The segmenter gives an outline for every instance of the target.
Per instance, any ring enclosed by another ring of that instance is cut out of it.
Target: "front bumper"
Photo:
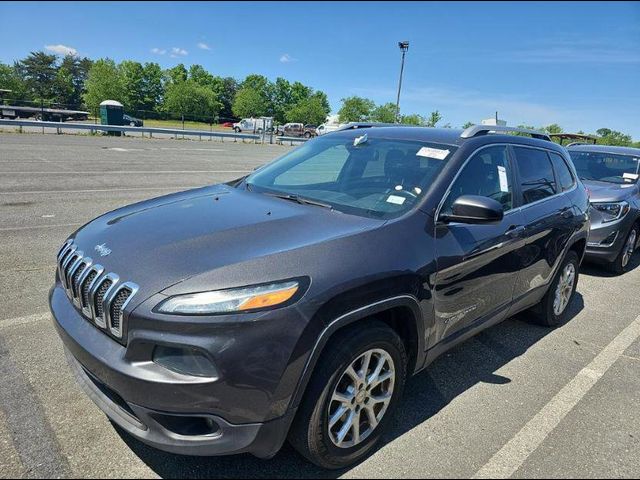
[[[76,379],[84,391],[110,419],[139,440],[156,448],[173,453],[192,455],[225,455],[241,453],[251,453],[262,458],[269,458],[276,454],[284,442],[295,411],[287,411],[284,415],[263,421],[233,422],[219,414],[227,403],[215,395],[217,391],[227,392],[225,385],[215,385],[216,381],[175,374],[150,362],[137,362],[127,358],[127,348],[111,339],[88,322],[73,306],[59,286],[51,289],[49,301],[55,325],[64,344],[69,363]],[[246,401],[253,393],[245,385],[242,389],[246,394],[237,393],[236,407]]]
[[[587,260],[602,263],[610,263],[614,262],[620,253],[626,240],[630,230],[634,222],[634,216],[628,213],[623,219],[609,223],[592,223],[589,236],[585,257]]]

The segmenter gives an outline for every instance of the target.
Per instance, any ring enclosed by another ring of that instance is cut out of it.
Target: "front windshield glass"
[[[570,154],[579,176],[582,180],[593,180],[619,184],[632,183],[637,183],[639,170],[640,158],[629,155],[620,155],[600,152],[570,151]]]
[[[312,140],[252,174],[245,180],[250,190],[266,193],[286,195],[302,200],[309,200],[322,203],[342,212],[378,218],[391,218],[402,214],[417,204],[432,181],[456,150],[454,146],[399,139],[369,138],[366,133],[355,138],[341,135],[333,135]]]

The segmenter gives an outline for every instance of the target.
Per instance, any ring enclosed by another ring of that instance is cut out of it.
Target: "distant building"
[[[487,126],[506,126],[507,122],[503,120],[500,120],[496,118],[490,118],[481,121],[481,124]]]

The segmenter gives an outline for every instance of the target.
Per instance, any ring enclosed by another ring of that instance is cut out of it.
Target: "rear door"
[[[511,304],[513,288],[519,269],[521,251],[525,244],[523,233],[523,219],[515,201],[515,194],[513,168],[506,145],[492,145],[483,148],[472,155],[453,183],[439,213],[449,213],[454,201],[462,195],[478,195],[490,197],[502,203],[505,211],[504,219],[494,224],[469,224],[436,222],[435,245],[437,264],[434,293],[435,310],[439,339],[452,340],[469,329],[489,321],[498,321],[505,317]]]
[[[512,151],[515,160],[522,214],[525,226],[526,245],[523,250],[522,267],[515,286],[514,297],[516,301],[538,289],[540,294],[545,293],[543,288],[549,282],[571,235],[573,227],[573,206],[568,195],[564,195],[562,185],[567,180],[556,176],[550,154],[547,150],[521,145],[512,145]]]

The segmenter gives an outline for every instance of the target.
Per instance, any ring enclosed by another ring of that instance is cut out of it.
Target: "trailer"
[[[22,119],[32,118],[39,121],[54,121],[63,122],[69,120],[81,121],[89,118],[89,112],[76,110],[31,107],[12,105],[0,105],[0,118],[15,119],[24,118]]]

